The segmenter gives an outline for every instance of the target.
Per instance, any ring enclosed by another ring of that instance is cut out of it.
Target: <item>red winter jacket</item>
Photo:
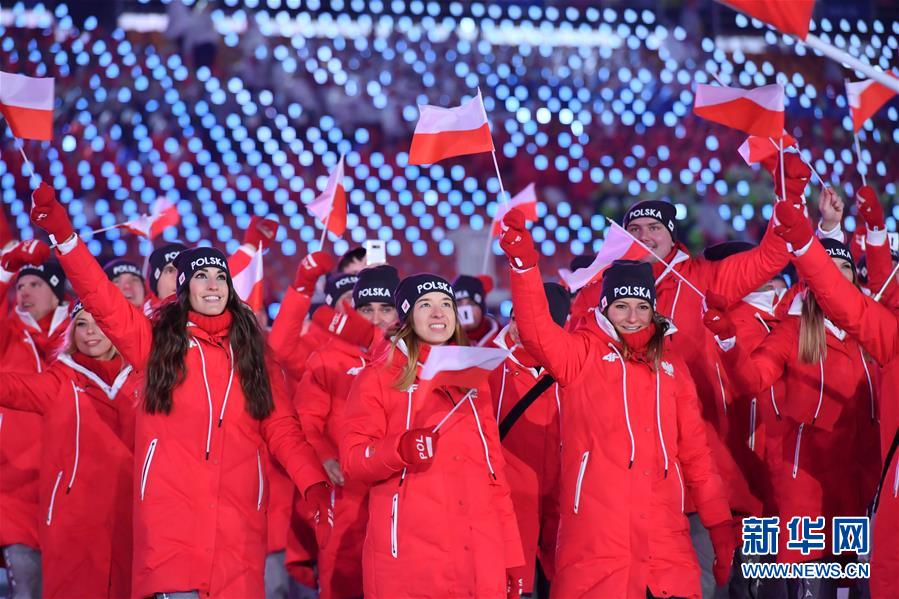
[[[562,456],[560,495],[560,518],[553,595],[560,597],[608,597],[644,599],[648,588],[656,596],[700,597],[700,574],[685,512],[686,495],[692,496],[704,525],[710,527],[731,520],[726,490],[714,464],[690,373],[676,352],[666,346],[660,370],[654,373],[647,364],[633,360],[623,363],[618,338],[610,323],[597,311],[594,322],[571,334],[555,324],[550,317],[539,270],[535,268],[511,272],[511,291],[519,332],[525,349],[554,376],[562,388]]]
[[[489,315],[485,314],[481,324],[477,329],[466,332],[470,345],[480,347],[492,347],[494,340],[500,331],[501,327],[495,318]]]
[[[283,377],[275,367],[268,367],[275,409],[263,422],[253,419],[247,411],[241,386],[233,370],[234,355],[225,335],[212,334],[189,321],[190,342],[185,359],[185,380],[173,390],[171,414],[136,412],[135,445],[134,560],[132,592],[136,598],[163,592],[199,590],[202,596],[233,597],[262,597],[264,562],[266,551],[266,499],[265,464],[270,450],[302,490],[325,479],[311,448],[307,443],[286,397]],[[145,370],[153,340],[152,325],[140,310],[130,305],[105,275],[81,241],[59,258],[82,302],[128,362],[140,371]]]
[[[525,556],[524,593],[530,593],[533,589],[536,558],[539,558],[544,571],[551,580],[554,575],[556,538],[559,524],[558,490],[561,456],[559,386],[554,383],[536,399],[519,418],[501,441],[506,464],[506,475],[510,488]],[[516,352],[491,374],[489,381],[498,425],[502,422],[519,401],[546,373],[525,365],[515,357],[527,352],[517,346]],[[507,326],[497,336],[493,344],[508,350]]]
[[[886,599],[894,597],[899,574],[899,536],[895,535],[899,527],[899,451],[895,451],[888,462],[889,450],[899,432],[899,403],[896,391],[899,387],[899,312],[889,309],[865,296],[841,275],[821,245],[813,241],[809,249],[794,261],[799,275],[805,279],[828,318],[859,342],[881,366],[880,424],[882,461],[882,476],[878,508],[874,515],[870,586],[873,599]]]
[[[306,436],[322,462],[331,459],[339,460],[339,441],[345,430],[345,410],[351,386],[370,360],[366,351],[333,336],[325,346],[312,353],[307,361],[304,376],[294,395],[294,403]],[[365,536],[367,519],[368,484],[353,479],[345,474],[345,485],[335,487],[334,524],[326,545],[319,548],[318,560],[320,592],[323,599],[361,597],[363,593],[362,558],[362,547]]]
[[[64,598],[130,597],[132,539],[131,532],[134,422],[134,409],[139,400],[140,384],[127,365],[109,385],[98,374],[79,364],[65,353],[43,374],[0,373],[0,405],[36,414],[42,418],[39,537],[42,563],[42,596]]]
[[[38,523],[40,519],[38,501],[38,482],[41,459],[41,417],[36,414],[4,408],[0,410],[0,546],[23,544],[34,548],[38,548]],[[61,342],[68,323],[68,304],[61,304],[51,316],[48,331],[43,331],[38,323],[26,312],[15,310],[0,322],[0,372],[42,373]]]
[[[773,474],[780,471],[780,465],[783,461],[782,447],[783,421],[780,411],[785,399],[783,382],[780,380],[759,392],[741,385],[732,377],[728,377],[726,391],[731,398],[726,433],[727,444],[744,477],[740,485],[729,488],[732,505],[755,506],[749,515],[777,515],[772,483]],[[752,352],[762,343],[778,322],[776,309],[778,299],[773,291],[765,293],[753,293],[729,309],[729,314],[735,325],[741,344],[746,351]],[[736,497],[736,493],[744,493],[743,498]]]
[[[877,481],[877,443],[879,433],[875,415],[874,392],[869,368],[859,343],[826,320],[827,354],[820,363],[806,364],[799,360],[799,319],[803,298],[797,295],[788,315],[749,355],[737,336],[735,346],[724,354],[727,371],[743,388],[752,393],[762,393],[783,376],[786,397],[780,406],[783,422],[783,459],[778,470],[773,473],[774,496],[781,522],[779,561],[807,561],[823,558],[828,552],[814,551],[807,555],[787,550],[788,532],[785,526],[793,516],[825,516],[828,522],[835,516],[863,516]],[[845,485],[846,480],[856,481],[851,485]]]
[[[415,386],[404,392],[393,387],[407,359],[399,349],[361,372],[350,391],[341,448],[341,463],[349,477],[370,484],[368,525],[363,551],[364,592],[368,599],[412,597],[448,598],[453,597],[505,598],[507,568],[522,566],[524,562],[514,511],[504,473],[504,463],[486,382],[471,393],[471,401],[464,399],[467,393],[457,388],[436,387],[426,398],[415,394]],[[403,433],[411,428],[434,427],[459,401],[467,401],[443,425],[433,460],[426,469],[407,468],[396,448]],[[428,347],[422,346],[421,362],[425,360]]]

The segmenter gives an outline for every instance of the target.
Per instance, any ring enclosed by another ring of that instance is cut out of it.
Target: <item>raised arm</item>
[[[142,369],[148,357],[152,340],[151,325],[141,310],[132,306],[109,280],[97,262],[74,232],[66,208],[57,201],[55,191],[45,183],[41,184],[32,197],[31,219],[34,225],[46,231],[56,246],[62,266],[81,301],[126,360],[137,369]]]
[[[383,481],[402,470],[406,465],[399,453],[398,446],[402,433],[388,434],[388,421],[387,412],[383,403],[388,391],[384,389],[380,381],[377,367],[364,369],[354,382],[349,392],[345,417],[343,437],[340,441],[340,462],[348,478],[371,484]]]
[[[32,239],[18,242],[0,255],[0,298],[5,299],[10,288],[13,284],[13,280],[20,269],[26,266],[35,266],[43,264],[50,258],[51,252],[47,244],[39,240]],[[6,317],[6,311],[3,309],[1,317]]]
[[[42,414],[52,405],[53,400],[57,397],[63,378],[55,367],[46,372],[38,374],[32,373],[25,374],[0,372],[0,407],[26,412],[32,412]]]
[[[501,246],[510,260],[512,301],[521,340],[526,350],[564,387],[578,376],[587,357],[589,348],[587,340],[582,334],[571,333],[556,324],[550,314],[537,261],[538,256],[529,233],[525,227],[523,214],[515,208],[504,217]]]
[[[275,410],[261,423],[261,432],[270,451],[284,468],[299,490],[305,494],[310,487],[327,480],[313,449],[306,439],[296,415],[287,396],[286,384],[279,368],[271,362],[268,368]]]

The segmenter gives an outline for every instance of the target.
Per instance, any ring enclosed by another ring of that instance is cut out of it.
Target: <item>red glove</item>
[[[331,487],[325,482],[320,482],[311,486],[306,490],[304,495],[308,504],[312,510],[311,516],[315,527],[315,534],[319,547],[324,547],[327,543],[333,526],[334,518],[334,510],[333,495]]]
[[[863,186],[858,191],[857,196],[857,206],[859,215],[863,220],[868,230],[879,231],[885,229],[885,220],[883,208],[878,199],[874,190],[869,186]]]
[[[776,224],[774,232],[793,246],[797,250],[805,247],[813,237],[811,223],[804,213],[802,208],[794,205],[788,201],[776,202],[774,213]]]
[[[502,222],[502,229],[500,239],[500,246],[509,259],[511,265],[515,268],[522,270],[530,268],[537,264],[539,255],[534,247],[532,236],[526,228],[524,215],[519,208],[515,208],[505,215]]]
[[[243,244],[248,244],[256,248],[261,244],[263,250],[267,250],[274,240],[279,230],[279,223],[271,219],[253,216],[250,221],[249,226],[244,236]]]
[[[40,240],[33,239],[26,241],[20,241],[8,251],[0,257],[0,268],[8,272],[16,272],[25,265],[37,265],[42,264],[50,258],[50,249],[48,245]]]
[[[378,328],[362,316],[345,301],[344,305],[345,313],[341,314],[333,308],[326,305],[320,306],[313,315],[312,320],[330,333],[353,345],[367,348],[371,345]]]
[[[713,565],[713,571],[714,577],[718,586],[724,586],[730,577],[734,554],[737,544],[736,532],[733,520],[729,520],[725,522],[711,527],[708,531],[715,555],[715,561]]]
[[[475,277],[477,279],[483,284],[484,290],[485,295],[489,294],[495,287],[494,279],[490,275],[482,274]]]
[[[524,575],[526,568],[524,567],[515,567],[506,570],[507,582],[506,595],[507,599],[518,599],[522,597],[524,593]]]
[[[721,340],[730,339],[736,335],[736,329],[734,324],[727,312],[728,305],[724,297],[711,291],[706,291],[706,303],[707,309],[703,316],[703,324]]]
[[[66,208],[58,202],[54,189],[42,181],[39,188],[32,193],[32,207],[30,215],[32,223],[52,236],[55,244],[63,243],[73,235],[74,231]]]
[[[784,154],[784,166],[786,190],[786,196],[782,191],[779,156],[772,177],[773,175],[775,186],[775,192],[778,197],[798,203],[809,181],[811,174],[811,170],[802,160],[798,154],[792,153]]]
[[[410,466],[423,465],[428,465],[435,455],[439,433],[435,433],[427,428],[419,428],[406,431],[399,440],[398,451],[402,459]]]
[[[293,287],[299,292],[311,296],[314,292],[316,282],[321,276],[331,271],[334,267],[334,258],[327,253],[318,251],[307,255],[298,265],[293,283]]]

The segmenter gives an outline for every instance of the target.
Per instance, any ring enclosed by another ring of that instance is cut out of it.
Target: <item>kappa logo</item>
[[[669,376],[674,377],[674,368],[671,363],[666,361],[662,361],[661,366],[664,372]]]
[[[607,354],[602,358],[602,359],[611,363],[617,360],[618,360],[618,356],[615,352],[611,352]]]
[[[442,291],[447,293],[453,297],[455,297],[453,290],[449,284],[441,281],[428,281],[417,285],[417,293],[420,295],[432,291]]]

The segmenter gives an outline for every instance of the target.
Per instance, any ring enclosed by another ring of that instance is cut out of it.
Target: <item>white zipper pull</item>
[[[579,505],[582,488],[582,485],[585,474],[585,472],[589,458],[589,449],[583,453],[580,464],[579,471],[576,483],[575,495],[573,509],[574,513],[577,514],[579,510]]]

